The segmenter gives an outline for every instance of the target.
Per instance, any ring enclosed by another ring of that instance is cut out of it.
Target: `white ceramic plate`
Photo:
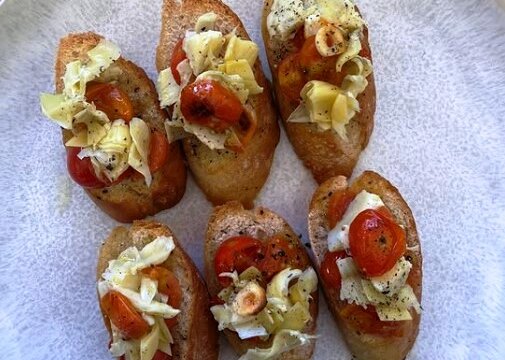
[[[375,132],[356,169],[356,175],[369,168],[380,172],[398,186],[414,212],[423,244],[424,260],[423,314],[420,333],[409,359],[504,359],[505,265],[505,10],[492,0],[428,0],[382,1],[362,0],[358,3],[370,27],[378,95]],[[160,1],[126,0],[100,1],[6,0],[0,8],[0,195],[0,359],[107,359],[108,338],[97,306],[94,275],[98,248],[115,223],[92,204],[81,188],[68,180],[59,129],[41,116],[38,103],[38,92],[53,90],[54,55],[59,37],[71,31],[93,30],[116,42],[125,56],[145,68],[152,79],[156,78],[154,60],[160,25]],[[277,150],[271,175],[257,202],[281,213],[307,242],[306,209],[316,184],[297,158],[283,134]],[[158,214],[155,218],[171,226],[201,269],[203,233],[211,208],[191,179],[182,202],[171,210]],[[325,305],[321,300],[315,359],[347,359],[351,358]],[[229,4],[242,18],[251,36],[260,44],[260,1],[228,0]],[[222,359],[237,358],[222,340]]]

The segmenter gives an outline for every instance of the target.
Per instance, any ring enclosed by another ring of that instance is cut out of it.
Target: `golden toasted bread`
[[[196,181],[209,200],[216,206],[232,200],[237,200],[250,209],[253,205],[253,201],[263,186],[269,174],[273,159],[274,150],[279,140],[279,127],[277,121],[277,117],[272,101],[270,87],[263,73],[259,58],[253,68],[256,80],[264,90],[261,94],[250,96],[249,101],[256,114],[258,124],[255,134],[242,152],[235,152],[227,150],[212,150],[193,136],[183,139],[184,151],[190,168]],[[250,39],[238,16],[227,6],[218,0],[165,0],[162,9],[162,25],[156,60],[157,70],[161,71],[169,67],[174,48],[178,41],[183,38],[186,31],[193,29],[198,18],[205,13],[214,12],[219,16],[215,29],[226,34],[237,28],[236,34],[244,39]]]
[[[396,222],[406,230],[407,250],[405,255],[413,265],[409,275],[409,281],[419,302],[421,301],[422,289],[422,257],[420,244],[413,215],[408,205],[394,186],[378,174],[367,170],[350,185],[347,182],[346,178],[341,176],[329,179],[318,188],[312,198],[308,218],[308,227],[310,240],[318,269],[320,269],[323,259],[328,248],[327,237],[330,229],[327,218],[329,200],[333,194],[344,191],[349,187],[355,193],[365,190],[380,196],[383,202],[393,215]],[[418,334],[420,315],[414,313],[412,321],[403,321],[399,328],[403,336],[389,336],[368,334],[360,332],[350,326],[340,315],[340,311],[348,302],[341,301],[339,292],[335,289],[325,285],[322,279],[323,289],[330,309],[352,353],[356,359],[365,360],[403,360],[412,347]],[[415,279],[414,283],[410,282],[410,278]]]
[[[218,337],[217,326],[209,310],[209,298],[208,293],[195,265],[182,248],[169,227],[156,222],[143,220],[134,222],[130,228],[120,227],[115,228],[102,246],[99,253],[96,277],[98,281],[108,266],[109,261],[117,258],[120,253],[129,247],[136,246],[139,250],[159,236],[172,236],[176,246],[167,260],[161,265],[175,274],[181,286],[183,296],[177,323],[172,329],[172,335],[174,339],[172,346],[173,360],[214,360],[218,358]],[[111,333],[110,321],[102,310],[105,325]]]
[[[86,189],[87,194],[101,209],[115,219],[121,222],[130,222],[152,215],[176,205],[184,195],[186,183],[186,170],[178,142],[169,146],[168,159],[162,168],[153,174],[153,180],[151,186],[147,187],[143,177],[132,176],[116,185],[98,189]],[[143,119],[152,129],[156,129],[164,133],[164,122],[167,113],[160,109],[158,98],[154,85],[143,70],[131,62],[121,57],[114,63],[122,70],[115,80],[120,88],[127,93],[133,105],[134,115]],[[90,32],[87,33],[71,34],[61,39],[58,50],[55,68],[56,92],[62,92],[64,87],[63,78],[66,64],[78,59],[85,60],[87,56],[86,53],[98,44],[102,37]],[[64,143],[72,136],[70,130],[63,130]]]
[[[287,222],[269,209],[262,207],[246,210],[239,202],[231,202],[222,206],[216,207],[210,217],[206,233],[205,246],[205,277],[211,296],[217,296],[221,289],[214,268],[214,260],[217,250],[223,242],[232,237],[241,235],[254,237],[260,240],[265,240],[273,236],[280,235],[303,248],[299,239]],[[225,330],[225,335],[236,352],[243,355],[248,349],[256,347],[269,348],[273,339],[259,345],[239,338],[236,332]],[[278,359],[287,360],[310,359],[314,350],[315,344],[313,340],[309,344],[298,347],[282,354]],[[312,294],[313,300],[310,304],[310,311],[312,319],[301,332],[308,334],[315,334],[318,311],[318,296],[317,291]]]
[[[293,46],[290,41],[280,48],[273,46],[267,27],[267,18],[273,4],[273,0],[264,0],[262,23],[262,32],[268,60],[272,74],[276,100],[287,135],[297,154],[311,172],[319,184],[332,177],[340,175],[350,177],[362,151],[368,144],[374,125],[374,117],[376,105],[376,92],[373,72],[367,79],[369,83],[364,92],[357,97],[361,109],[346,127],[348,140],[343,140],[334,130],[321,131],[316,123],[297,123],[287,122],[288,118],[299,105],[299,101],[292,101],[281,91],[278,79],[278,67],[280,63],[292,50]],[[368,30],[365,26],[362,44],[365,51],[371,53],[368,37]]]

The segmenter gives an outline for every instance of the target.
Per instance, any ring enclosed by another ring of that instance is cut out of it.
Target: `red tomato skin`
[[[169,145],[168,141],[166,137],[161,131],[156,130],[151,133],[150,145],[149,160],[149,164],[150,170],[153,174],[163,167],[166,162],[168,158]]]
[[[109,120],[123,119],[127,123],[132,119],[134,112],[132,103],[127,93],[117,86],[109,83],[92,82],[87,84],[85,97],[88,102],[94,103],[97,109],[107,114]]]
[[[179,281],[173,272],[164,267],[160,266],[156,266],[148,268],[142,270],[143,274],[152,279],[158,281],[158,291],[163,294],[168,296],[168,305],[178,309],[180,308],[182,301],[182,292]],[[172,317],[174,318],[165,319],[165,322],[170,329],[177,324],[178,320],[178,316]]]
[[[384,211],[378,211],[369,209],[360,213],[353,221],[350,226],[349,233],[349,241],[351,253],[355,262],[360,270],[367,276],[373,277],[382,275],[393,267],[406,250],[406,238],[405,231],[393,220],[389,217],[384,215]]]
[[[293,102],[300,102],[300,93],[307,81],[307,79],[300,66],[300,57],[299,53],[293,53],[284,58],[277,68],[277,75],[282,93]]]
[[[286,268],[291,268],[304,269],[308,266],[309,262],[308,256],[297,241],[291,241],[279,236],[272,237],[263,242],[257,239],[247,236],[239,236],[228,239],[219,247],[215,257],[214,265],[216,275],[225,272],[231,272],[235,270],[239,273],[254,265],[262,274],[264,284],[268,283],[274,275]],[[231,279],[227,278],[218,277],[221,286],[224,287],[231,285]]]
[[[305,68],[310,66],[314,63],[319,61],[323,59],[323,58],[319,53],[316,47],[315,35],[305,39],[305,41],[300,51],[300,65]]]
[[[147,323],[135,309],[128,299],[121,294],[115,291],[110,291],[101,298],[100,303],[102,309],[110,320],[121,332],[127,339],[138,339],[147,334],[149,330],[149,326]]]
[[[187,58],[186,54],[183,49],[183,38],[181,38],[177,43],[174,49],[173,54],[171,60],[171,65],[170,65],[173,76],[176,82],[180,85],[181,83],[181,79],[180,74],[177,70],[178,65]]]
[[[330,228],[333,229],[336,225],[342,218],[350,204],[353,200],[356,195],[347,189],[342,192],[337,192],[331,196],[328,205],[327,219],[329,223]]]
[[[316,45],[315,36],[307,38],[299,52],[299,57],[300,67],[303,73],[306,73],[307,81],[314,80],[318,80],[327,82],[340,87],[347,73],[345,67],[339,72],[336,71],[336,63],[339,56],[324,57],[319,54]]]
[[[83,158],[82,160],[77,156],[82,149],[74,147],[67,147],[67,169],[72,179],[79,185],[85,188],[94,189],[102,188],[115,185],[129,178],[133,174],[133,170],[130,166],[125,172],[123,172],[116,181],[112,182],[108,181],[104,182],[96,176],[90,158]]]
[[[228,239],[221,244],[216,253],[214,261],[215,272],[221,285],[225,287],[231,284],[231,279],[224,277],[219,277],[219,274],[226,272],[231,272],[236,270],[239,274],[251,266],[258,266],[258,262],[264,257],[262,243],[257,239],[247,236],[237,236]]]
[[[78,155],[82,149],[75,147],[67,147],[67,165],[68,171],[71,177],[76,183],[85,188],[102,188],[107,185],[103,182],[96,176],[90,159],[88,158],[79,159]]]
[[[301,247],[298,240],[292,241],[280,236],[274,236],[266,241],[264,244],[264,259],[260,262],[259,267],[263,275],[265,281],[268,282],[279,272],[289,267],[293,269],[304,269],[308,266],[309,262],[307,254]]]
[[[321,264],[321,277],[327,286],[339,291],[341,287],[341,276],[336,261],[347,257],[346,251],[340,251],[332,252],[328,251],[325,255]]]
[[[222,132],[239,122],[244,110],[241,102],[234,93],[223,86],[219,82],[212,80],[200,80],[186,86],[181,93],[181,111],[186,121],[211,128],[217,132]]]

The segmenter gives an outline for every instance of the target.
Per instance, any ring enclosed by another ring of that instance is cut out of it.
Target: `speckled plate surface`
[[[424,253],[423,313],[420,334],[408,359],[505,359],[505,353],[505,74],[505,10],[500,0],[360,0],[359,5],[370,27],[378,94],[375,132],[354,173],[369,169],[376,170],[388,178],[400,189],[416,216]],[[160,25],[160,0],[100,1],[6,0],[0,8],[0,169],[0,359],[107,359],[107,335],[98,310],[94,277],[98,247],[116,223],[96,208],[80,188],[68,180],[59,129],[41,116],[38,103],[38,92],[53,90],[53,62],[58,39],[68,32],[90,30],[103,34],[121,47],[124,55],[146,69],[152,79],[156,78],[154,60]],[[257,202],[281,213],[307,242],[306,210],[316,184],[297,158],[284,135],[277,150],[271,175]],[[182,202],[171,210],[157,215],[156,219],[171,225],[198,266],[202,268],[202,238],[211,208],[191,179]],[[315,359],[352,359],[325,305],[321,302]],[[242,18],[252,38],[261,44],[259,26],[261,1],[227,0]],[[221,359],[236,359],[223,340]]]

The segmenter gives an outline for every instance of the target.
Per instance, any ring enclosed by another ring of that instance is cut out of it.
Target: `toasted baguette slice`
[[[86,189],[87,194],[102,210],[118,221],[126,223],[152,215],[176,205],[184,195],[187,175],[179,144],[175,143],[170,145],[168,159],[163,167],[153,175],[152,185],[148,188],[143,177],[132,176],[119,184],[99,189]],[[116,80],[119,87],[129,95],[136,116],[141,118],[152,128],[165,133],[164,124],[166,113],[160,109],[158,98],[154,85],[143,70],[131,62],[121,57],[115,63],[122,71]],[[55,69],[56,92],[62,92],[64,87],[63,78],[66,64],[78,59],[85,60],[87,57],[86,53],[97,45],[102,38],[99,34],[89,33],[71,34],[61,39],[58,50]],[[63,130],[64,143],[72,136],[71,131]]]
[[[328,305],[336,320],[353,355],[360,360],[403,360],[412,347],[418,334],[420,316],[413,312],[413,321],[403,321],[401,327],[403,331],[403,337],[380,336],[361,333],[352,328],[340,317],[339,312],[347,302],[341,301],[339,292],[332,288],[326,286],[322,280],[323,288]],[[408,205],[394,186],[375,172],[366,171],[354,181],[350,187],[356,193],[364,190],[379,195],[386,206],[392,213],[397,223],[406,229],[407,249],[406,255],[413,265],[409,276],[415,282],[411,285],[417,298],[420,303],[422,292],[422,261],[421,248],[414,218]],[[346,178],[339,176],[326,181],[317,189],[311,201],[308,219],[308,227],[310,240],[317,265],[319,270],[327,249],[327,235],[330,230],[327,218],[327,212],[329,200],[333,194],[343,191],[349,187]]]
[[[268,177],[272,163],[274,151],[279,140],[279,128],[276,112],[273,105],[270,87],[263,73],[259,58],[254,65],[255,78],[259,85],[264,88],[263,93],[249,97],[249,102],[256,114],[258,125],[254,136],[242,152],[236,152],[225,150],[211,150],[193,136],[183,139],[184,151],[190,168],[196,181],[209,200],[216,206],[232,200],[240,201],[244,206],[251,208],[254,200]],[[162,9],[162,25],[156,60],[157,70],[161,71],[169,67],[173,51],[176,44],[185,34],[186,30],[193,29],[198,18],[208,12],[215,12],[219,17],[215,29],[226,34],[236,29],[237,35],[244,39],[250,39],[241,21],[233,11],[219,0],[165,0]]]
[[[173,272],[179,281],[183,295],[178,322],[171,330],[174,341],[172,347],[173,359],[198,360],[213,360],[218,358],[218,334],[216,324],[209,310],[209,298],[207,289],[195,265],[180,245],[170,228],[165,225],[152,221],[134,221],[130,229],[123,227],[116,227],[101,247],[99,255],[96,276],[98,281],[101,277],[102,273],[107,269],[109,261],[117,258],[120,253],[129,247],[134,246],[140,249],[159,236],[172,236],[175,244],[175,248],[167,260],[161,265]],[[104,322],[110,334],[110,321],[102,311]]]
[[[221,289],[214,268],[214,260],[217,250],[223,242],[232,237],[242,235],[255,237],[260,240],[264,240],[276,235],[281,235],[299,245],[303,248],[297,235],[285,220],[267,208],[260,207],[247,211],[239,202],[231,202],[222,206],[216,207],[210,217],[206,233],[205,246],[205,277],[211,296],[217,296]],[[307,345],[298,347],[282,354],[278,359],[287,360],[303,360],[310,359],[314,350],[315,344],[313,340]],[[243,354],[250,348],[258,347],[258,345],[239,338],[237,333],[226,329],[225,334],[229,342],[237,353]],[[313,294],[313,300],[309,307],[312,319],[301,332],[309,334],[315,334],[318,311],[318,295],[317,291]],[[271,347],[271,341],[259,346],[266,348]]]
[[[282,59],[292,51],[293,46],[290,41],[280,48],[276,48],[271,41],[267,27],[267,19],[274,1],[270,0],[264,0],[262,23],[262,32],[268,60],[272,72],[274,88],[277,104],[289,139],[293,146],[296,153],[313,175],[315,179],[319,184],[332,177],[340,175],[350,177],[362,151],[368,144],[374,125],[374,116],[376,105],[376,92],[373,72],[367,79],[369,83],[365,91],[357,97],[361,110],[350,122],[346,127],[347,131],[348,141],[343,140],[334,130],[321,131],[315,123],[293,123],[286,121],[299,104],[299,101],[292,101],[284,95],[279,86],[278,75],[278,67]],[[365,50],[371,53],[368,37],[368,30],[365,26],[362,44]]]

